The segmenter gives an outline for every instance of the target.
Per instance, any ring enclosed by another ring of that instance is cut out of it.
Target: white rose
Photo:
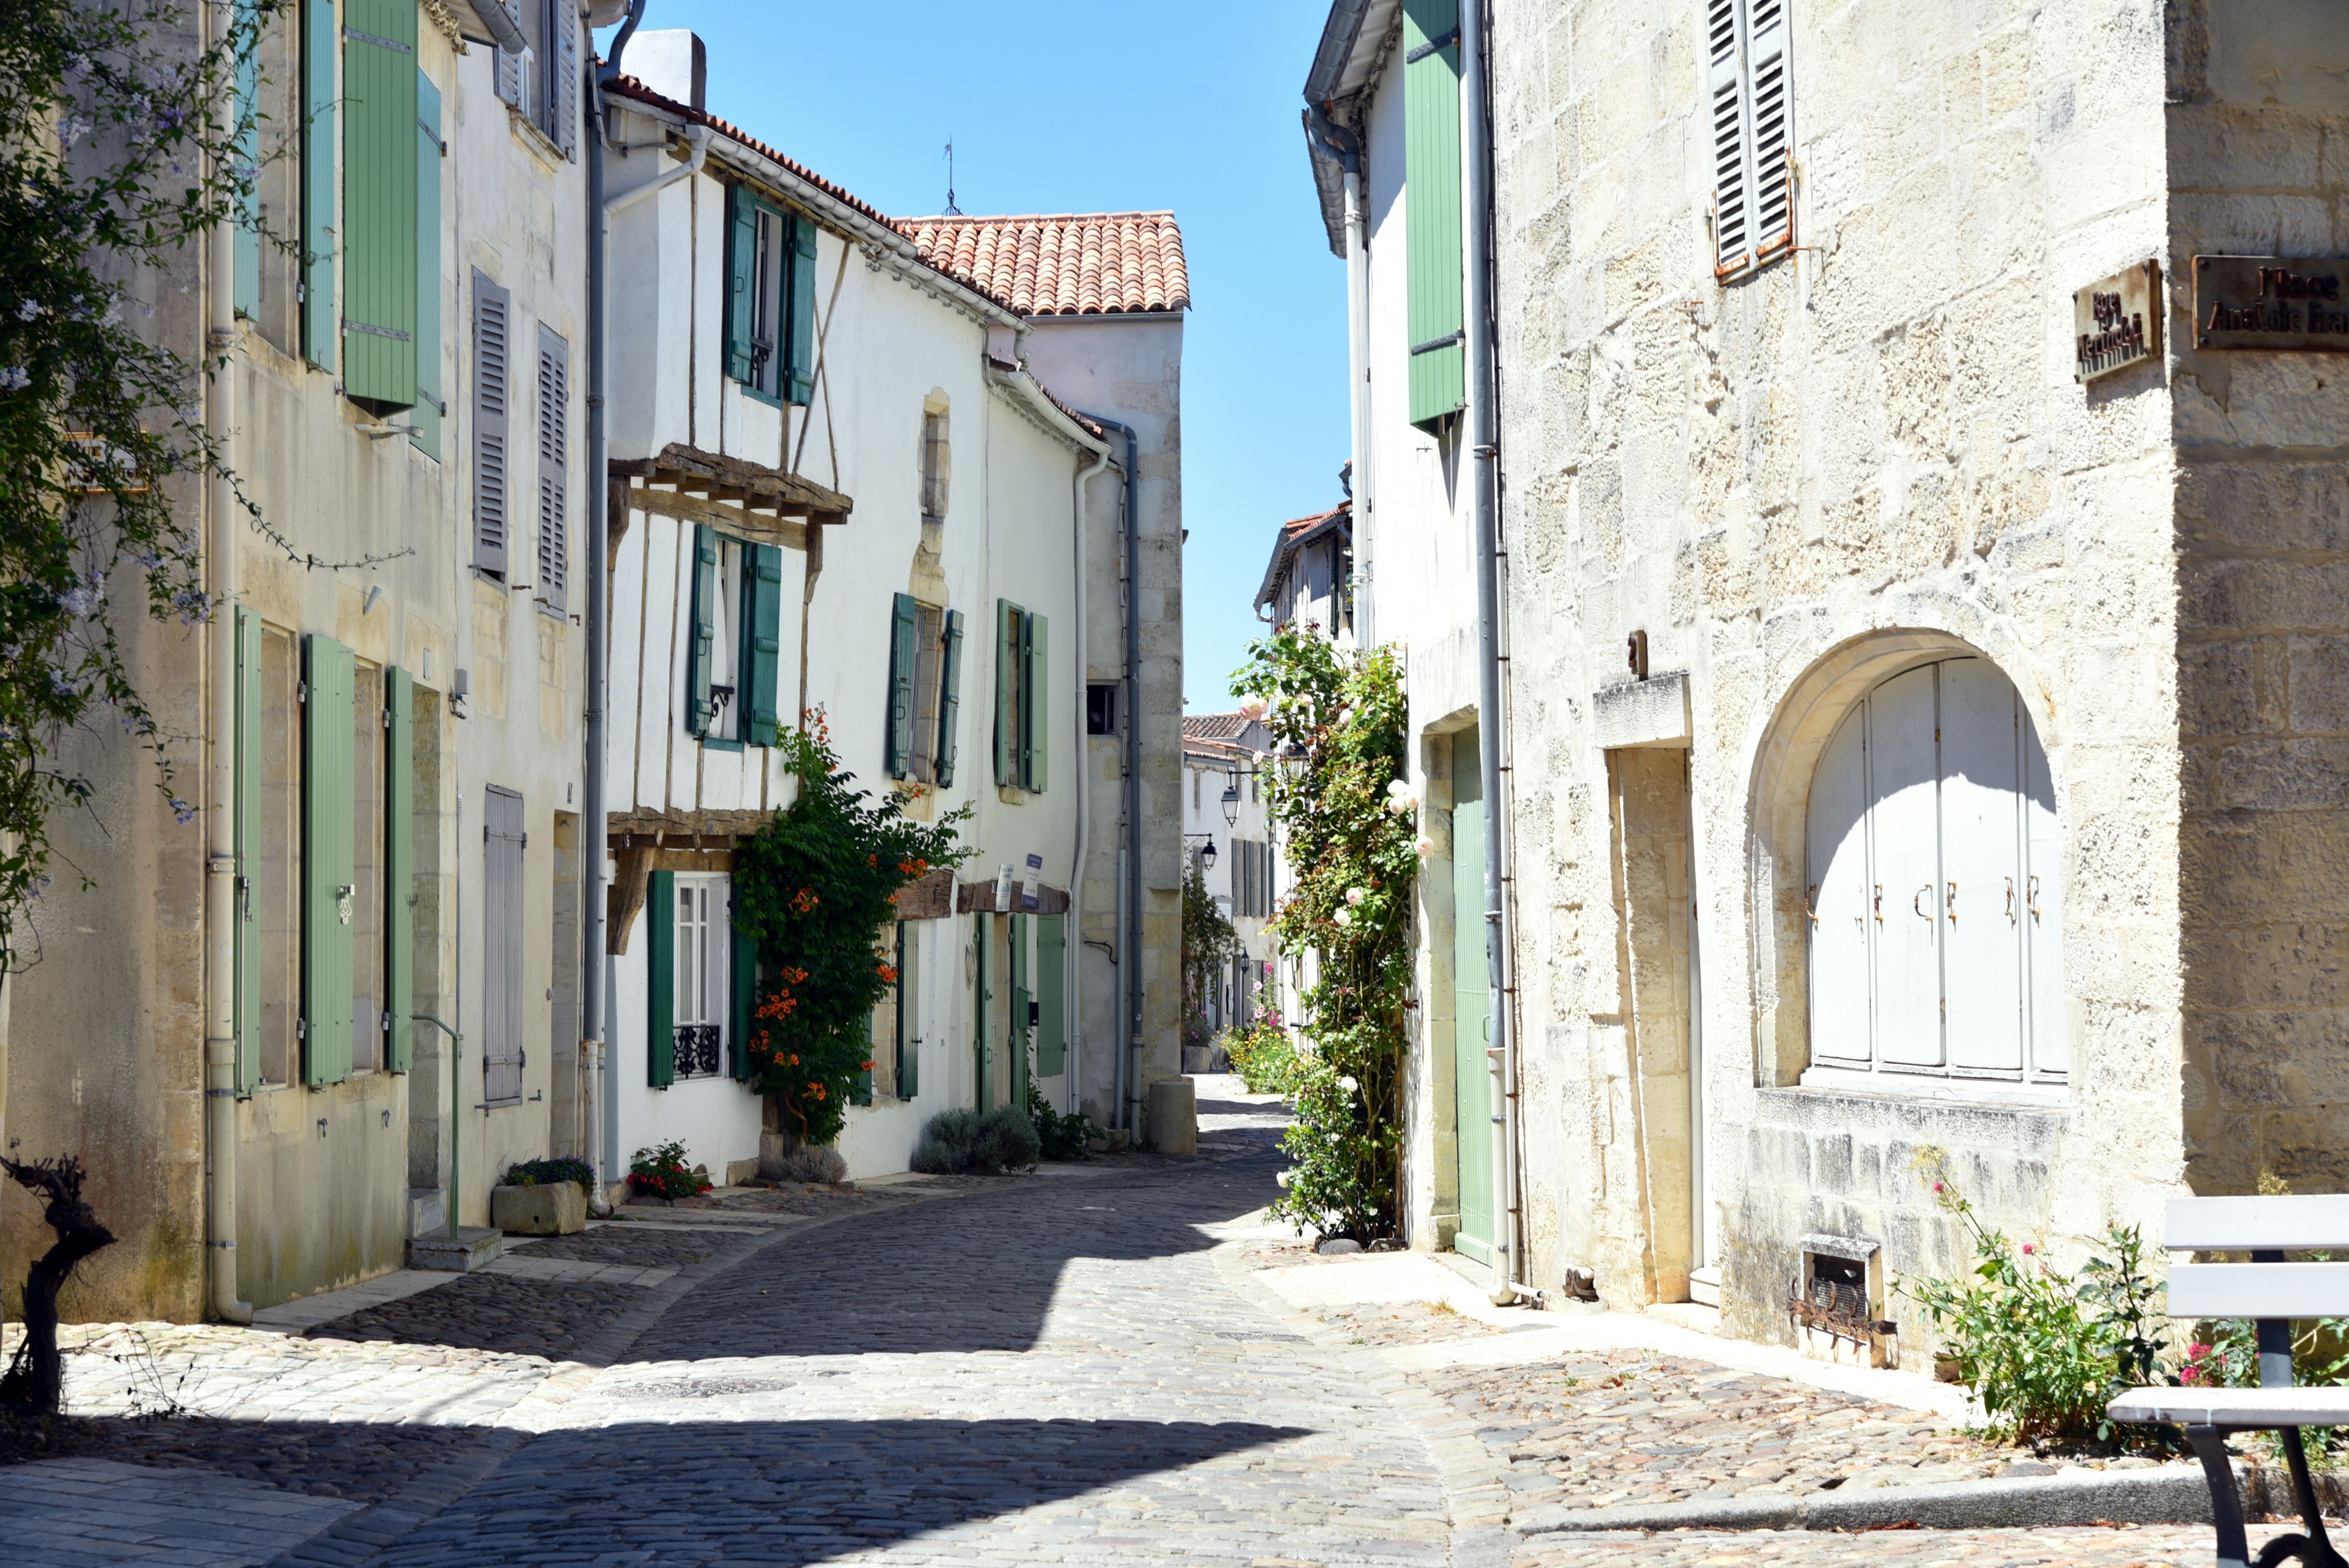
[[[1358,907],[1365,900],[1367,894],[1365,889],[1359,888],[1349,888],[1345,895],[1346,903],[1350,907]]]
[[[1342,927],[1351,925],[1353,917],[1350,909],[1341,909],[1335,912],[1333,919],[1335,923]]]
[[[1359,1088],[1358,1081],[1350,1075],[1342,1075],[1338,1081],[1340,1087],[1350,1094]]]
[[[1423,835],[1416,839],[1414,847],[1419,857],[1424,859],[1432,857],[1435,848],[1434,841],[1429,836]]]

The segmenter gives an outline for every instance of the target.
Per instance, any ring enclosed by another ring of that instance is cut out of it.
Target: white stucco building
[[[1209,896],[1232,926],[1240,947],[1203,986],[1198,1021],[1207,1035],[1253,1022],[1277,952],[1268,927],[1278,892],[1276,834],[1268,809],[1262,769],[1267,763],[1271,737],[1263,723],[1236,711],[1187,716],[1184,725],[1183,836],[1188,857],[1199,867]],[[1193,1071],[1201,1070],[1197,1050],[1185,1045]]]

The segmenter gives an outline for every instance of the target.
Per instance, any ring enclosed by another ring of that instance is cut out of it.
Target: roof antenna
[[[947,199],[944,216],[963,216],[956,203],[954,185],[954,145],[950,138],[945,145],[944,156],[948,167]]]

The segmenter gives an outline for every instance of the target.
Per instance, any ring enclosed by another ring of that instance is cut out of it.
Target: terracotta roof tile
[[[930,264],[1026,315],[1043,316],[1178,311],[1189,308],[1187,274],[1179,226],[1171,213],[975,217],[955,216],[895,219],[892,224],[914,241]]]

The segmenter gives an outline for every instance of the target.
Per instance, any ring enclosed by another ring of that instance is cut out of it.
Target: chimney
[[[653,90],[670,99],[686,103],[698,111],[707,111],[707,65],[704,41],[691,30],[675,29],[657,31],[639,31],[630,39],[623,68]]]

